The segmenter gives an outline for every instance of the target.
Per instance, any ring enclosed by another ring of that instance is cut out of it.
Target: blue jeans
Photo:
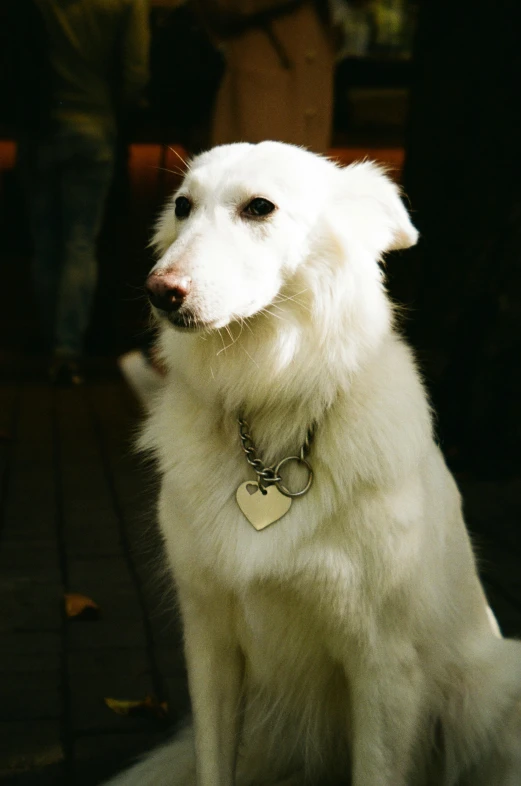
[[[33,284],[45,331],[53,352],[62,355],[80,355],[82,351],[97,281],[97,241],[114,167],[115,149],[114,133],[95,123],[65,125],[56,129],[43,140],[21,139],[19,146],[19,162],[27,196],[33,243]]]

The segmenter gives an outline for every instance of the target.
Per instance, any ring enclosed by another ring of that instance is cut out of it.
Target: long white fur
[[[268,786],[275,784],[341,783],[362,786],[510,786],[521,784],[521,644],[501,639],[482,590],[462,515],[459,493],[433,438],[429,406],[411,353],[395,328],[379,262],[386,250],[414,245],[418,236],[393,184],[377,166],[366,161],[343,169],[300,148],[268,142],[219,147],[194,159],[179,191],[194,203],[188,219],[175,219],[173,201],[163,214],[154,240],[161,256],[154,270],[191,277],[193,286],[184,306],[208,328],[197,333],[174,328],[162,319],[160,347],[169,375],[144,428],[141,446],[156,454],[162,476],[159,520],[179,598],[194,718],[193,728],[112,782],[121,786]],[[311,423],[317,426],[310,457],[316,479],[308,495],[294,501],[286,516],[262,532],[254,531],[235,503],[236,487],[252,476],[239,442],[237,416],[249,421],[254,441],[267,465],[297,452]],[[243,207],[259,195],[278,207],[264,222],[246,218]]]

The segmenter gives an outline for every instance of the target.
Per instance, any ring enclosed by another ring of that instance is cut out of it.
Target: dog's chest
[[[237,501],[237,489],[246,481],[255,479],[243,462],[231,455],[212,466],[210,461],[206,463],[207,473],[202,473],[199,480],[185,468],[171,471],[164,477],[160,496],[159,519],[175,570],[192,573],[209,573],[222,584],[234,590],[266,577],[286,575],[294,569],[302,548],[302,541],[320,526],[319,511],[312,508],[316,497],[310,490],[309,499],[293,501],[286,511],[278,518],[279,510],[272,514],[268,508],[267,516],[277,518],[272,524],[261,530],[256,529],[247,514],[253,517],[258,512],[243,511]]]
[[[260,492],[256,490],[251,499],[246,498],[246,513],[237,502],[237,490],[247,481],[256,482],[256,474],[248,462],[240,441],[238,423],[231,418],[221,422],[204,409],[197,410],[193,402],[180,394],[176,403],[176,416],[161,424],[156,442],[160,443],[163,477],[159,508],[161,526],[175,566],[180,568],[209,570],[226,583],[246,583],[259,577],[286,570],[287,564],[293,560],[300,542],[320,525],[322,509],[320,488],[314,485],[304,497],[293,500],[283,511],[268,509],[267,518],[279,519],[263,530],[258,532],[250,519],[256,520]],[[290,473],[287,482],[294,482]]]
[[[279,519],[260,532],[255,529],[237,503],[237,489],[247,480],[255,481],[255,475],[242,449],[237,421],[233,418],[223,418],[221,410],[204,405],[180,385],[163,411],[152,422],[154,440],[160,449],[163,477],[159,508],[159,517],[171,563],[179,580],[207,582],[207,576],[233,592],[239,593],[256,582],[277,581],[293,586],[297,575],[302,595],[323,600],[322,614],[333,619],[359,618],[363,597],[372,597],[372,585],[377,575],[380,588],[394,575],[390,567],[396,560],[394,543],[403,541],[392,534],[390,510],[373,495],[360,494],[346,502],[338,482],[332,475],[331,467],[343,464],[335,454],[330,440],[328,450],[323,450],[324,434],[316,435],[309,458],[316,475],[308,494],[293,500],[290,509]],[[374,521],[385,520],[385,527],[376,528]]]
[[[309,681],[309,676],[313,673],[315,682],[320,682],[323,691],[339,669],[330,646],[328,626],[321,617],[322,611],[319,600],[315,604],[304,598],[289,583],[284,585],[277,582],[265,582],[261,584],[252,583],[246,592],[237,597],[235,621],[237,638],[245,655],[250,676],[254,683],[272,690],[280,682],[286,692],[292,684],[296,688]]]

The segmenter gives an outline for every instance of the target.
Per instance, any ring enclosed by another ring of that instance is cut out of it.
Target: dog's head
[[[345,290],[348,299],[359,296],[360,288],[371,299],[371,287],[382,290],[378,262],[384,252],[414,245],[418,236],[399,197],[397,188],[376,165],[366,162],[343,168],[300,148],[270,141],[255,145],[242,143],[215,148],[192,161],[182,184],[159,221],[153,244],[161,255],[147,281],[147,289],[156,314],[181,330],[216,329],[252,316],[299,292],[306,292],[308,313],[320,299],[321,288]]]

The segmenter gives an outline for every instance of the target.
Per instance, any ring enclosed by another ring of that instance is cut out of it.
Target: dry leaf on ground
[[[101,608],[90,597],[76,593],[66,593],[64,597],[65,599],[65,608],[66,616],[71,619],[92,620],[98,620],[101,614]]]
[[[159,702],[155,697],[148,695],[144,699],[138,700],[123,700],[111,698],[105,698],[104,700],[107,706],[115,713],[126,716],[142,716],[162,720],[166,719],[168,712],[168,706],[166,702]]]

